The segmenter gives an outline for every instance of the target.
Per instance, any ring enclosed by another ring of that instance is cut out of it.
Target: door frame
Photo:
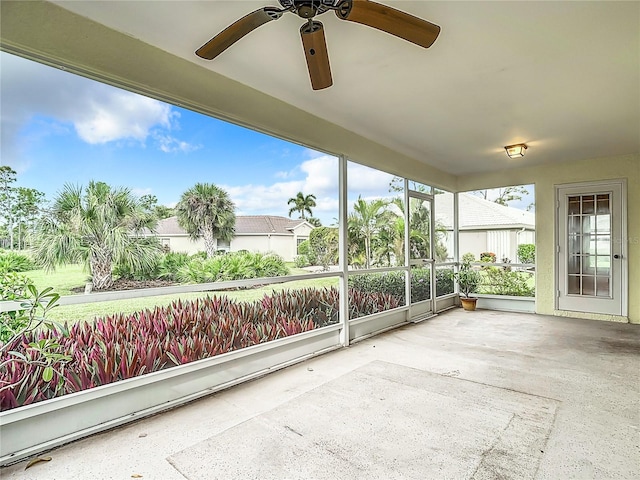
[[[435,200],[433,194],[421,192],[409,189],[407,184],[406,192],[405,233],[405,246],[407,271],[406,284],[407,297],[409,300],[407,304],[409,308],[408,313],[408,320],[414,321],[428,315],[433,315],[435,311],[435,291],[436,293],[435,276],[434,241],[435,237]],[[410,233],[411,227],[410,223],[411,219],[410,208],[412,198],[428,202],[429,206],[429,258],[417,259],[411,259],[410,248]],[[411,266],[429,266],[430,274],[430,298],[416,303],[411,297]]]
[[[628,215],[627,200],[627,182],[625,178],[616,179],[560,184],[554,185],[555,206],[554,213],[554,307],[555,311],[570,311],[559,309],[560,291],[560,261],[566,257],[566,251],[561,251],[561,244],[565,239],[560,237],[560,221],[566,221],[560,211],[561,201],[559,191],[570,188],[581,188],[585,193],[613,186],[619,187],[621,193],[620,204],[621,208],[619,253],[621,257],[619,264],[621,276],[620,292],[621,316],[628,317],[629,290],[628,273],[627,219]],[[595,312],[580,312],[594,315],[611,316],[619,316],[616,314],[610,314]]]

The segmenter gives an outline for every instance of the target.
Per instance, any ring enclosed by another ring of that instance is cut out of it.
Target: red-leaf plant
[[[146,310],[133,314],[118,314],[72,325],[67,334],[56,337],[59,353],[70,356],[71,360],[55,372],[49,381],[44,380],[40,366],[12,360],[6,354],[0,358],[0,381],[4,384],[25,375],[29,378],[18,387],[0,392],[0,410],[5,410],[168,368],[322,327],[338,321],[339,293],[337,288],[309,289],[275,292],[256,302],[236,302],[224,297],[210,297],[189,301],[175,301],[169,306]],[[397,307],[398,303],[392,296],[381,294],[365,294],[349,291],[351,318]],[[30,332],[15,340],[10,349],[29,356],[29,344],[45,338],[45,332]]]

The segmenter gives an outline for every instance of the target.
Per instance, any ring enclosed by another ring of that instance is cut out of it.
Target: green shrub
[[[218,256],[210,259],[204,259],[199,256],[191,258],[189,262],[178,269],[177,276],[178,281],[188,283],[210,283],[218,280],[221,263]]]
[[[157,279],[159,275],[160,257],[157,257],[147,268],[142,268],[134,269],[129,265],[122,263],[115,263],[112,269],[112,275],[117,278],[140,281],[151,280]]]
[[[517,256],[520,263],[531,264],[535,263],[535,244],[520,244],[517,248]]]
[[[289,274],[289,270],[286,266],[284,260],[278,255],[271,253],[265,254],[242,251],[240,252],[231,252],[224,255],[217,255],[208,259],[203,259],[199,257],[191,258],[188,263],[179,268],[176,276],[179,281],[193,283],[207,283],[219,281],[228,281],[257,278],[283,276]]]
[[[147,268],[135,270],[128,266],[123,264],[116,264],[113,269],[113,275],[120,278],[140,281],[162,279],[173,281],[178,279],[178,270],[195,258],[201,259],[201,255],[197,254],[191,258],[187,253],[179,252],[167,252],[160,255],[155,259],[154,263]]]
[[[472,263],[476,261],[475,255],[473,254],[474,253],[468,252],[464,254],[463,254],[461,259],[461,263],[464,264]]]
[[[455,274],[452,268],[443,268],[439,269],[436,269],[436,292],[437,296],[441,296],[453,293],[455,292],[454,283]]]
[[[317,227],[312,230],[309,238],[310,250],[308,256],[312,265],[321,265],[326,269],[331,265],[336,265],[338,262],[338,255],[339,251],[338,244],[338,229],[329,227]]]
[[[495,263],[496,261],[496,254],[492,252],[482,252],[480,255],[480,260],[481,262],[490,263]]]
[[[33,284],[32,280],[28,277],[22,274],[13,272],[7,273],[0,273],[0,301],[20,301],[29,297],[28,286]],[[23,317],[24,309],[18,311],[0,312],[0,344],[5,342],[11,338],[15,333],[25,327],[27,319]]]
[[[208,259],[207,254],[205,251],[199,251],[193,254],[192,254],[190,258],[200,258],[204,260]]]
[[[157,273],[159,278],[175,281],[178,277],[178,272],[180,268],[189,263],[190,259],[189,254],[182,252],[167,252],[162,258],[159,264]]]
[[[349,287],[365,293],[379,293],[388,294],[398,299],[400,305],[406,304],[405,293],[405,281],[404,272],[400,271],[390,272],[376,273],[357,275],[353,275],[349,277]],[[412,302],[417,302],[429,299],[431,293],[430,274],[430,270],[425,268],[416,268],[411,270],[411,294]],[[436,269],[436,295],[441,296],[454,292],[453,272],[449,269]]]
[[[466,298],[470,298],[471,294],[476,292],[482,281],[482,277],[481,273],[473,269],[473,267],[468,263],[463,263],[460,267],[458,272],[455,275],[458,281],[459,292]]]
[[[304,254],[303,254],[296,256],[294,259],[294,263],[297,268],[303,268],[309,266],[310,264],[308,256]]]
[[[303,240],[298,246],[297,251],[298,255],[308,255],[310,251],[310,244],[309,240]]]
[[[488,267],[484,272],[484,278],[480,289],[480,293],[499,295],[522,296],[532,297],[535,296],[535,287],[530,286],[528,281],[532,276],[527,273],[507,270],[499,267]]]
[[[23,272],[36,269],[37,267],[35,263],[27,256],[14,251],[0,250],[0,272]]]

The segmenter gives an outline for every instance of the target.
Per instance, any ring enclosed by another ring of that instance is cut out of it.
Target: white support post
[[[435,195],[433,195],[433,186],[430,204],[430,217],[429,222],[430,238],[429,245],[430,249],[429,253],[430,263],[430,288],[431,310],[434,314],[436,311],[436,297],[437,293],[436,284],[437,280],[436,273],[436,240],[435,218],[436,218]]]
[[[457,192],[453,194],[453,218],[454,240],[454,258],[455,262],[460,262],[459,241],[459,210],[458,212],[459,204],[459,193]],[[454,277],[454,291],[458,294],[458,286],[457,277]],[[456,274],[459,270],[459,265],[454,266],[454,271]]]
[[[339,318],[342,326],[340,338],[341,344],[346,347],[350,341],[349,322],[348,287],[348,261],[347,254],[348,250],[347,219],[347,160],[344,155],[340,155],[339,160],[339,214],[338,218],[339,222],[339,268],[342,274],[340,278]]]
[[[406,305],[409,307],[407,311],[407,320],[412,319],[411,304],[412,301],[411,296],[411,276],[410,253],[410,213],[409,179],[405,178],[404,181],[404,203],[405,207],[404,218],[404,241],[405,269],[406,267],[405,276],[405,289]]]

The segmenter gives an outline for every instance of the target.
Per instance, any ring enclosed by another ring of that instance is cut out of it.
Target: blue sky
[[[1,155],[0,164],[11,166],[18,174],[17,185],[43,191],[51,201],[66,182],[85,186],[90,180],[103,181],[113,186],[127,187],[139,195],[154,194],[162,205],[174,206],[183,192],[198,182],[214,183],[227,190],[234,201],[239,215],[259,214],[288,215],[287,200],[299,192],[316,195],[318,205],[313,212],[325,225],[332,223],[338,212],[337,183],[337,159],[313,150],[148,98],[112,87],[5,53],[0,53],[1,91]],[[349,198],[387,196],[391,175],[351,163],[349,169]]]
[[[1,164],[11,166],[18,174],[17,185],[41,190],[51,201],[66,183],[85,185],[91,180],[103,181],[111,185],[128,187],[138,195],[155,194],[161,204],[173,206],[184,191],[198,182],[214,183],[226,189],[236,204],[238,214],[263,214],[288,215],[287,200],[299,192],[316,195],[318,205],[313,214],[329,225],[337,215],[337,159],[310,149],[90,80],[5,53],[0,53],[2,90],[1,117]],[[352,190],[365,197],[387,194],[391,175],[353,164],[350,168],[353,174]]]

